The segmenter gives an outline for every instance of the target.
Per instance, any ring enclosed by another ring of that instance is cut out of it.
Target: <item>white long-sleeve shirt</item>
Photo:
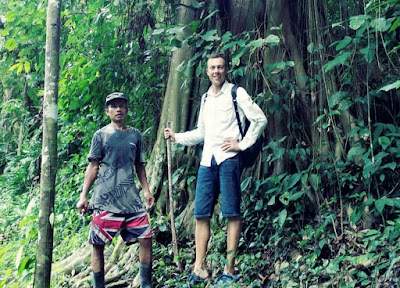
[[[244,88],[240,87],[237,90],[237,101],[240,119],[243,129],[245,125],[245,117],[251,122],[243,140],[241,135],[236,117],[231,90],[234,85],[225,81],[219,93],[214,94],[211,86],[207,93],[202,96],[197,128],[193,130],[182,133],[175,133],[175,142],[188,146],[194,145],[204,141],[203,153],[200,165],[210,167],[213,155],[218,165],[225,160],[234,156],[239,153],[236,151],[223,152],[221,146],[225,139],[233,139],[239,141],[239,147],[242,151],[253,145],[264,129],[267,123],[267,120],[265,115],[258,105],[254,103]]]

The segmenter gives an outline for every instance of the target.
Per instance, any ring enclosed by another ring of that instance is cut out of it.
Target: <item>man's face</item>
[[[127,108],[127,102],[123,99],[114,99],[108,103],[108,105],[105,111],[107,115],[108,116],[109,116],[112,122],[121,122],[125,121],[128,109]]]
[[[212,84],[213,85],[217,87],[221,87],[225,81],[226,73],[225,62],[223,58],[209,58],[207,62],[207,68],[206,72]]]

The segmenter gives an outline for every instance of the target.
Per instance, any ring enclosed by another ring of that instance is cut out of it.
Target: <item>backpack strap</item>
[[[240,85],[235,84],[232,88],[232,92],[231,90],[233,102],[235,110],[236,117],[238,124],[240,133],[242,137],[243,140],[244,136],[244,135],[240,119],[237,102],[236,95],[237,97],[237,90],[239,86]]]

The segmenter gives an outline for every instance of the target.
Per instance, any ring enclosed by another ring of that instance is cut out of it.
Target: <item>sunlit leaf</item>
[[[30,72],[31,66],[29,61],[26,61],[24,64],[25,72],[28,73]]]
[[[390,28],[391,24],[385,19],[387,18],[379,17],[381,18],[376,18],[371,21],[370,27],[380,32],[384,32],[388,30]]]
[[[281,228],[284,224],[287,218],[287,211],[288,210],[284,209],[279,213],[278,219],[278,223]]]
[[[15,39],[10,39],[6,41],[4,45],[6,49],[10,50],[8,51],[13,51],[15,48],[17,44]]]
[[[358,30],[361,26],[365,24],[367,19],[370,19],[370,17],[366,15],[358,15],[356,16],[352,16],[350,19],[350,23],[349,27],[354,30]]]
[[[257,211],[259,211],[263,209],[263,203],[262,199],[259,199],[256,203],[255,208],[253,208]]]
[[[275,45],[279,44],[280,40],[281,39],[277,36],[273,34],[271,34],[267,36],[265,40],[265,42],[271,44],[275,44]]]
[[[398,80],[390,84],[386,85],[383,87],[378,90],[380,91],[386,91],[386,92],[393,89],[397,89],[400,88],[400,80]]]
[[[276,202],[276,197],[274,196],[272,196],[270,200],[269,200],[267,205],[270,206],[274,205]]]

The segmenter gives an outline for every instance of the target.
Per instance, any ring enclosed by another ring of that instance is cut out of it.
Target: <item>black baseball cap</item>
[[[124,94],[120,92],[114,92],[106,96],[106,104],[107,106],[109,102],[115,99],[124,99],[127,103],[128,101],[128,100]]]

